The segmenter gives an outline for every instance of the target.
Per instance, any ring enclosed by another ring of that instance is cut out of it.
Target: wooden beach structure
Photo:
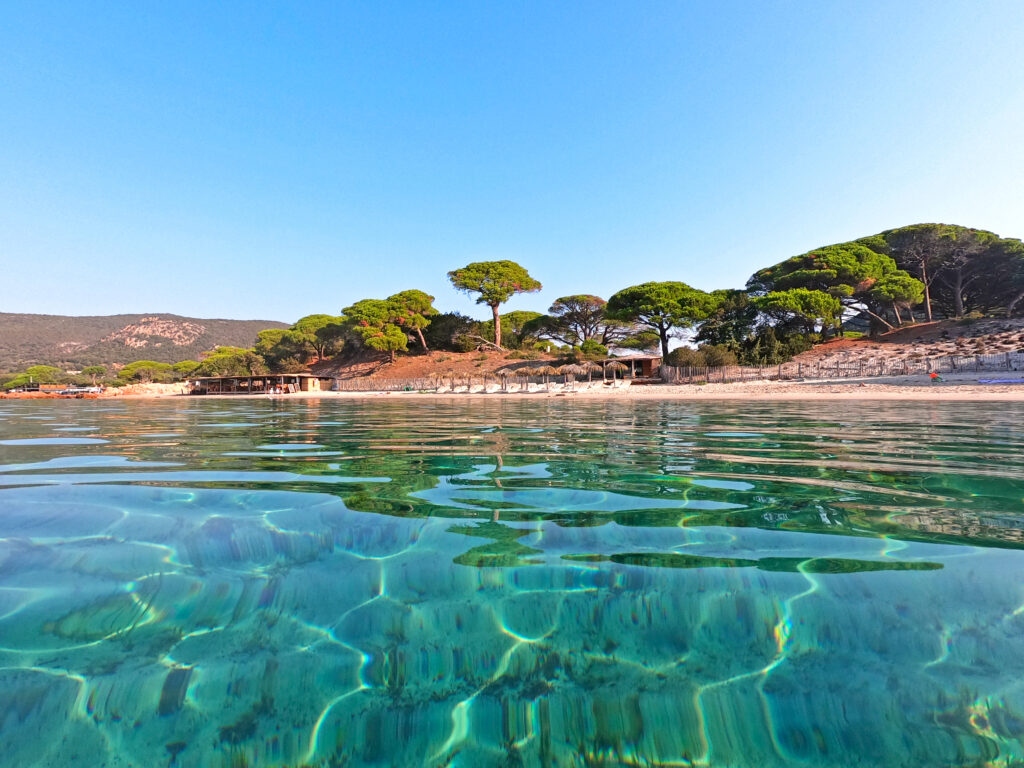
[[[652,378],[657,376],[663,359],[662,355],[628,355],[616,357],[608,357],[596,362],[606,368],[610,364],[619,363],[628,367],[630,377]]]
[[[267,374],[269,375],[205,377],[189,379],[189,395],[205,395],[288,394],[300,392],[317,392],[322,390],[321,377],[309,374]]]

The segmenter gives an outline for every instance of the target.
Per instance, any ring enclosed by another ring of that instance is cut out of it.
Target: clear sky
[[[646,280],[681,280],[703,289],[741,286],[755,269],[812,248],[915,222],[944,221],[1024,237],[1024,4],[1021,0],[601,2],[293,2],[80,3],[14,0],[0,18],[0,311],[87,314],[142,312],[286,320],[415,287],[432,292],[440,309],[487,314],[451,288],[445,273],[471,261],[509,258],[521,262],[545,287],[542,293],[513,299],[506,308],[544,310],[555,297],[575,292],[603,295]]]

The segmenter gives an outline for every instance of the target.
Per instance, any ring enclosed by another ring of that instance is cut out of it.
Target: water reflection
[[[1021,406],[864,406],[858,418],[796,405],[489,401],[250,401],[5,404],[0,449],[0,734],[11,765],[297,766],[302,765],[1010,765],[1024,758],[1024,592],[1020,584],[1024,449]],[[82,424],[98,442],[62,442]]]

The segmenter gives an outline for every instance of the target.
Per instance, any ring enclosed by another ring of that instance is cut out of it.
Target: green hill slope
[[[201,353],[217,345],[251,347],[259,331],[269,328],[287,328],[288,324],[274,321],[256,320],[201,319],[167,314],[129,314],[106,316],[68,316],[0,313],[0,371],[20,370],[29,365],[46,364],[71,369],[96,364],[124,364],[138,360],[169,362],[198,358]]]

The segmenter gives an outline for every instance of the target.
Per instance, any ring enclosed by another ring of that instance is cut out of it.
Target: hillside
[[[275,321],[251,320],[204,319],[165,314],[129,314],[105,316],[70,316],[0,313],[0,371],[20,370],[30,365],[45,364],[71,369],[97,364],[124,364],[143,359],[169,363],[196,358],[203,352],[219,345],[250,347],[259,331],[269,328],[287,328],[287,324]]]
[[[1024,350],[1024,319],[981,319],[977,320],[950,320],[918,324],[874,337],[836,339],[820,344],[796,357],[783,367],[794,369],[800,364],[829,366],[834,364],[871,366],[885,362],[901,360],[912,362],[928,360],[939,361],[950,356],[999,355],[1010,353],[1016,359]],[[386,355],[364,353],[355,357],[322,361],[311,368],[321,376],[345,379],[368,377],[405,379],[453,376],[461,378],[496,376],[499,371],[511,370],[523,373],[542,366],[563,364],[557,356],[532,353],[533,360],[524,360],[518,353],[493,351],[460,353],[432,351],[427,353],[399,357],[395,363],[388,363]]]
[[[839,362],[843,364],[862,363],[866,365],[893,360],[920,361],[927,359],[935,361],[952,356],[996,355],[1024,353],[1024,319],[1012,319],[946,320],[909,326],[872,338],[850,339],[838,339],[817,345],[813,349],[794,358],[794,363],[813,364],[817,362],[828,364]]]
[[[535,353],[536,360],[524,360],[516,352],[481,351],[461,353],[446,351],[431,351],[424,354],[420,353],[400,357],[393,363],[389,363],[385,354],[364,353],[354,358],[327,360],[312,366],[312,371],[323,376],[344,379],[371,377],[395,379],[427,378],[445,376],[465,378],[472,377],[495,376],[499,370],[524,371],[541,367],[563,364],[557,356]]]

